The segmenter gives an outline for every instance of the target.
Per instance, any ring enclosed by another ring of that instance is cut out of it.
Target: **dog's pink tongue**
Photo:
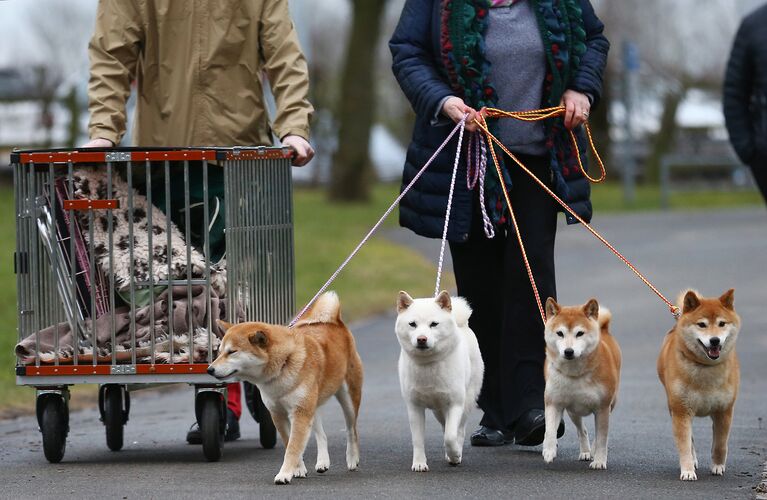
[[[719,357],[721,348],[721,346],[710,346],[708,350],[709,355],[714,358]]]

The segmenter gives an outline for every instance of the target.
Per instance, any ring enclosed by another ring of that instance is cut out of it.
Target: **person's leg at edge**
[[[487,239],[484,233],[477,199],[475,199],[471,232],[466,242],[450,242],[450,248],[457,285],[458,295],[465,298],[473,310],[469,323],[478,340],[485,367],[483,384],[478,403],[484,414],[478,429],[472,433],[471,442],[473,446],[495,446],[504,444],[503,433],[503,417],[499,389],[500,380],[499,371],[500,359],[499,355],[500,347],[499,341],[502,307],[502,303],[498,291],[501,285],[500,272],[503,256],[504,236],[500,230],[496,231],[496,236],[493,240]]]
[[[513,431],[507,437],[513,436],[516,443],[522,445],[536,445],[542,442],[545,426],[543,398],[544,387],[543,366],[545,355],[545,344],[543,336],[543,325],[516,235],[510,226],[505,249],[503,296],[503,329],[500,341],[500,351],[504,359],[500,372],[501,380],[506,381],[501,386],[501,398],[505,420],[504,425]],[[554,258],[557,212],[554,200],[524,172],[509,159],[510,170],[513,186],[510,195],[525,247],[526,252],[542,303],[549,297],[556,297]],[[549,157],[520,156],[520,160],[539,178],[550,182]]]
[[[765,202],[767,202],[767,157],[760,157],[755,162],[750,165],[751,172]]]

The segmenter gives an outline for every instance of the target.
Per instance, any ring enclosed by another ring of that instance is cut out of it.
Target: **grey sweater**
[[[546,71],[546,58],[543,44],[533,8],[529,1],[520,1],[507,7],[489,8],[489,22],[485,38],[486,56],[491,65],[490,80],[495,86],[498,97],[498,108],[507,111],[520,111],[540,108],[542,103],[544,82]],[[510,118],[501,118],[499,122],[498,134],[501,141],[514,153],[537,155],[544,155],[547,151],[545,145],[545,134],[543,122],[524,122]]]

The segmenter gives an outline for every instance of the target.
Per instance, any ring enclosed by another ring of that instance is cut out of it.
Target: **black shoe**
[[[227,408],[227,427],[225,435],[225,442],[233,441],[239,439],[241,436],[240,432],[239,421],[235,414],[231,410]]]
[[[196,421],[190,428],[187,434],[186,439],[188,443],[194,445],[198,445],[202,444],[202,440],[201,433],[199,426]]]
[[[227,427],[224,439],[227,442],[236,440],[241,437],[239,426],[239,422],[235,415],[231,410],[227,408]],[[187,434],[186,439],[189,444],[198,445],[202,444],[201,432],[198,423],[195,422],[190,428]]]
[[[501,446],[507,444],[501,431],[483,426],[481,426],[472,433],[470,440],[472,446]]]
[[[545,432],[545,415],[544,410],[538,409],[531,409],[518,419],[513,428],[514,441],[516,445],[527,446],[535,446],[543,443]],[[563,437],[564,432],[564,419],[562,419],[557,430],[557,438]]]

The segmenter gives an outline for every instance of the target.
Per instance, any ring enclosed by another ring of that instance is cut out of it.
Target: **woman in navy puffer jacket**
[[[490,122],[491,130],[519,159],[587,221],[591,219],[590,186],[580,170],[567,130],[575,129],[584,163],[586,150],[581,126],[593,105],[599,100],[609,44],[589,0],[407,0],[390,44],[394,73],[417,116],[403,174],[403,185],[408,184],[464,114],[469,113],[469,124],[483,106],[515,111],[565,104],[566,116],[534,123],[506,119]],[[541,444],[544,431],[543,400],[543,327],[513,231],[508,227],[508,215],[496,175],[489,159],[485,198],[480,201],[478,191],[467,189],[465,161],[461,161],[448,232],[459,295],[468,299],[474,311],[469,323],[478,337],[485,365],[484,385],[478,402],[485,415],[471,438],[472,445],[501,445],[512,440],[521,445]],[[541,297],[555,297],[554,249],[557,207],[554,201],[508,158],[504,167],[515,212]],[[454,139],[401,202],[399,223],[423,236],[435,238],[442,235],[456,145]],[[492,223],[492,231],[483,230],[483,211]],[[577,222],[567,213],[567,223]]]

